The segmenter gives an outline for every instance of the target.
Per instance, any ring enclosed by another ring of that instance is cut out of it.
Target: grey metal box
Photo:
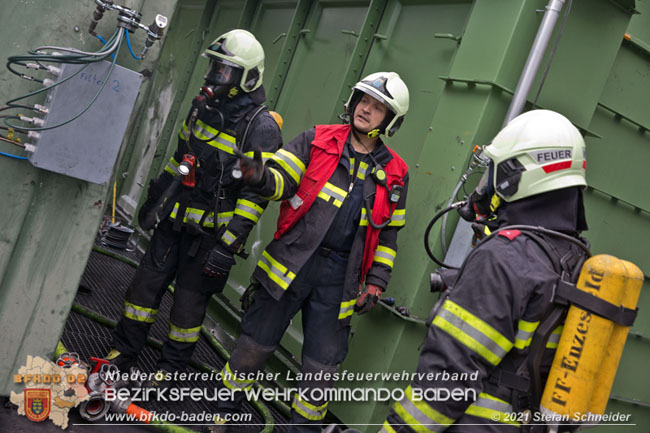
[[[30,162],[37,167],[94,183],[104,184],[109,181],[142,81],[142,75],[128,69],[115,65],[107,83],[92,106],[81,116],[72,122],[60,127],[40,132],[40,136],[35,143],[36,147],[34,151],[29,157]],[[50,110],[45,119],[45,127],[56,125],[73,117],[84,109],[96,94],[108,72],[111,64],[107,60],[90,64],[81,72],[69,80],[53,88],[48,95],[45,106]],[[70,76],[81,69],[83,65],[65,64],[62,69],[60,80]]]

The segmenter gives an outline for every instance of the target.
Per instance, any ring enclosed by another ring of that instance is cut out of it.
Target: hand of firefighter
[[[226,276],[235,262],[233,255],[233,253],[228,250],[221,244],[217,244],[208,254],[205,261],[203,271],[204,274],[210,277],[215,277],[222,278]]]
[[[361,292],[354,307],[354,311],[361,315],[366,313],[372,309],[378,301],[380,297],[383,290],[379,287],[372,284],[367,284]]]
[[[254,151],[252,159],[244,155],[239,149],[234,152],[239,159],[240,167],[245,184],[246,183],[253,186],[256,186],[260,184],[263,178],[264,168],[261,151],[257,150]]]

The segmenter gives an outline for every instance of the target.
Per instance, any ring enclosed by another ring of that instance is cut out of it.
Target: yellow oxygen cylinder
[[[623,350],[629,331],[629,327],[615,323],[613,329],[609,342],[606,348],[606,352],[596,379],[594,391],[589,406],[589,413],[597,415],[602,415],[604,414]],[[637,305],[644,279],[642,271],[633,263],[626,261],[621,261],[626,269],[627,278],[621,305],[626,308],[635,309]]]
[[[605,357],[614,326],[613,322],[574,305],[570,305],[564,327],[552,365],[541,401],[540,408],[545,420],[552,424],[556,424],[579,420],[588,412],[591,399],[602,362]],[[624,263],[615,257],[607,255],[597,255],[587,260],[583,266],[576,288],[618,306],[621,304],[627,275]]]

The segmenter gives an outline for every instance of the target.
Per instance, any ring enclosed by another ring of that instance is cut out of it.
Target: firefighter
[[[474,209],[488,209],[496,203],[496,234],[479,243],[464,261],[460,270],[433,309],[426,338],[420,354],[417,372],[426,374],[416,378],[405,391],[405,397],[394,404],[380,432],[495,432],[536,431],[520,429],[520,423],[531,420],[529,409],[536,407],[540,396],[531,394],[532,379],[526,362],[533,335],[550,308],[555,284],[562,273],[576,267],[584,256],[579,235],[587,226],[584,213],[582,190],[585,185],[585,144],[579,132],[563,115],[547,110],[535,110],[515,117],[484,150],[490,161],[487,188],[474,195]],[[560,332],[558,327],[537,354],[542,356],[540,374],[542,381],[548,373]],[[531,230],[499,230],[499,227],[522,224],[557,231],[567,237]],[[453,392],[457,398],[443,398]],[[489,221],[493,215],[482,215]],[[429,380],[437,377],[449,380]]]
[[[150,182],[147,199],[138,214],[140,225],[147,229],[157,222],[151,241],[125,297],[123,315],[114,333],[113,348],[106,358],[124,371],[134,364],[155,318],[164,293],[175,277],[174,303],[171,311],[168,338],[164,343],[158,365],[158,380],[148,385],[160,385],[166,374],[185,369],[197,342],[208,301],[212,295],[223,290],[231,267],[235,264],[234,256],[242,253],[248,234],[258,221],[269,202],[251,191],[242,181],[236,152],[248,152],[252,149],[262,149],[269,157],[282,142],[279,126],[261,104],[266,99],[262,82],[264,66],[264,49],[251,33],[237,29],[221,35],[202,54],[209,59],[209,66],[201,92],[194,100],[189,113],[179,132],[177,149],[159,177]]]
[[[380,135],[392,136],[403,122],[409,103],[408,89],[397,73],[381,72],[369,75],[355,85],[345,106],[348,125],[318,125],[298,135],[263,165],[258,154],[255,160],[242,158],[243,175],[261,196],[283,201],[274,238],[264,251],[253,274],[257,289],[242,321],[240,337],[229,361],[223,369],[223,385],[234,390],[245,390],[253,386],[250,374],[260,371],[279,343],[293,316],[301,309],[304,339],[302,351],[302,371],[305,377],[322,375],[322,379],[301,380],[297,385],[306,397],[293,396],[290,432],[319,432],[329,404],[318,391],[332,387],[331,377],[347,354],[351,317],[356,310],[360,315],[370,310],[388,285],[397,252],[397,233],[404,226],[408,167],[396,153],[381,141]],[[219,401],[219,412],[236,411],[245,393],[239,392],[234,402]],[[215,431],[225,431],[226,425],[216,426]]]

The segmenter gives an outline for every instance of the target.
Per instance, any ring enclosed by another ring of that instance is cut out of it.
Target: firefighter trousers
[[[211,296],[223,290],[228,277],[214,278],[205,276],[202,272],[205,257],[217,242],[215,236],[201,236],[199,247],[193,256],[188,255],[197,240],[197,236],[188,234],[184,229],[179,232],[173,231],[171,221],[163,221],[155,230],[148,248],[126,293],[122,317],[113,335],[113,343],[115,348],[127,356],[137,356],[144,346],[151,326],[154,322],[163,296],[170,283],[176,278],[173,304],[170,315],[168,336],[163,345],[161,357],[158,362],[158,368],[171,372],[184,369],[189,361],[200,336],[200,331],[207,305]]]
[[[275,300],[262,287],[255,293],[253,302],[242,320],[242,333],[228,363],[224,369],[224,385],[233,390],[246,390],[253,386],[253,382],[236,376],[243,373],[248,377],[253,377],[264,368],[266,362],[277,346],[295,314],[301,310],[304,341],[302,351],[302,374],[305,379],[290,385],[303,391],[293,396],[290,432],[320,432],[323,419],[327,411],[328,404],[323,392],[334,385],[329,379],[344,359],[348,351],[349,321],[338,320],[341,304],[347,260],[346,256],[331,251],[326,255],[318,249],[301,270],[280,300]],[[232,401],[219,401],[218,412],[236,412],[245,396],[245,392],[238,392]],[[313,379],[320,372],[326,373],[319,380]],[[229,378],[228,373],[235,375]]]

